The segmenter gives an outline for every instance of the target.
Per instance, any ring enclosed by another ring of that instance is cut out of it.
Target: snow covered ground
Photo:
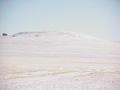
[[[118,43],[110,42],[98,39],[94,37],[88,36],[88,35],[65,32],[57,32],[53,31],[55,32],[29,32],[18,33],[11,36],[4,37],[0,37],[0,90],[119,90],[120,88],[120,44]]]

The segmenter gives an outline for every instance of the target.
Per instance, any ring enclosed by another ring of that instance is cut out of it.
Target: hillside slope
[[[0,50],[1,55],[7,54],[8,55],[25,55],[46,56],[68,56],[93,57],[113,57],[119,55],[118,49],[119,51],[119,45],[114,43],[98,39],[94,37],[88,35],[75,33],[71,32],[61,32],[51,31],[47,31],[45,32],[24,32],[18,33],[8,37],[1,37],[0,39],[1,52]]]

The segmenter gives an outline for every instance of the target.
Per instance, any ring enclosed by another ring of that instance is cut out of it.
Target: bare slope
[[[4,37],[0,37],[0,90],[119,90],[120,88],[120,56],[120,45],[117,43],[109,42],[92,37],[88,35],[65,32],[21,32],[23,33],[18,33],[13,35]]]
[[[0,51],[1,55],[7,54],[8,55],[25,55],[46,56],[68,56],[93,57],[117,57],[119,56],[115,56],[119,54],[118,49],[119,49],[119,45],[114,43],[98,39],[94,37],[88,35],[75,33],[71,32],[63,32],[51,31],[48,31],[44,32],[25,32],[17,33],[11,36],[7,37],[1,37],[0,44],[2,48],[1,48],[2,50]]]

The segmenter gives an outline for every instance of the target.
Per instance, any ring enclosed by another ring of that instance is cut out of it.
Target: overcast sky
[[[38,31],[50,30],[66,31],[78,32],[90,34],[100,38],[112,40],[120,40],[120,0],[0,0],[0,32],[15,33],[17,32]]]

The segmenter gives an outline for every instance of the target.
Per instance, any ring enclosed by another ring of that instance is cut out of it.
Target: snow
[[[4,37],[0,37],[0,90],[119,90],[120,86],[120,44],[118,43],[110,42],[102,40],[99,39],[88,35],[75,33],[71,32],[60,32],[54,31],[50,32],[46,31],[47,32],[23,32],[15,34],[10,36]]]

